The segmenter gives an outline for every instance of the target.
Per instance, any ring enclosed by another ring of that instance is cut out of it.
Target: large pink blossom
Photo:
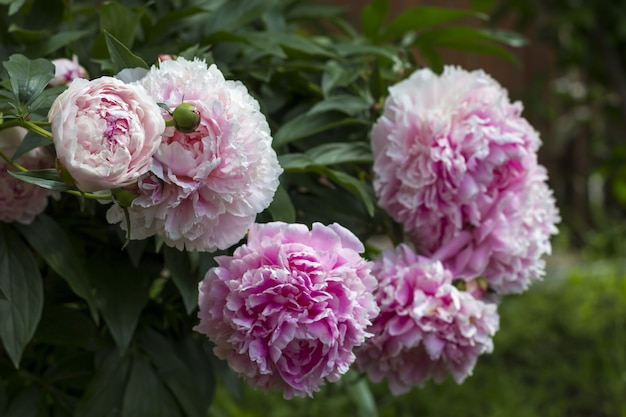
[[[29,224],[45,209],[48,203],[48,197],[58,195],[56,193],[44,188],[18,180],[7,172],[16,170],[5,161],[0,158],[0,222],[16,222],[24,224]],[[23,167],[34,170],[50,168],[54,167],[54,159],[52,154],[47,148],[35,148],[17,158],[15,162]],[[12,157],[27,133],[26,129],[19,127],[8,128],[0,131],[0,149],[8,158]]]
[[[545,168],[538,164],[500,196],[489,212],[484,213],[481,223],[474,227],[466,228],[444,243],[432,256],[443,261],[456,277],[472,280],[476,276],[483,276],[491,288],[502,294],[519,293],[527,289],[533,280],[544,276],[545,262],[541,257],[552,252],[549,236],[558,233],[555,223],[559,218],[552,193],[546,183],[547,175]],[[416,232],[414,240],[419,241],[421,234]]]
[[[167,128],[161,145],[154,157],[151,174],[140,182],[140,194],[129,210],[131,219],[131,237],[136,239],[159,234],[168,245],[191,250],[210,251],[227,248],[240,240],[254,221],[257,214],[269,206],[278,186],[278,177],[282,172],[275,152],[272,148],[269,126],[256,101],[241,82],[226,80],[215,64],[208,67],[204,61],[180,58],[159,63],[159,67],[154,67],[139,82],[157,102],[166,103],[172,110],[184,102],[194,106],[200,113],[200,124],[194,133],[183,133],[172,127]],[[126,228],[121,210],[114,206],[108,213],[109,222],[121,222],[122,227]]]
[[[375,335],[357,349],[357,366],[366,373],[372,381],[379,382],[386,379],[392,393],[396,395],[406,392],[430,379],[439,382],[451,374],[459,384],[471,374],[479,355],[493,351],[493,337],[499,326],[499,319],[495,304],[489,304],[475,298],[470,293],[458,290],[453,284],[453,276],[440,262],[416,255],[407,245],[402,244],[395,248],[385,251],[380,259],[375,262],[372,272],[379,281],[375,296],[381,311],[368,330]]]
[[[82,191],[91,192],[116,188],[136,183],[140,177],[147,173],[152,163],[152,156],[159,146],[166,124],[161,114],[161,110],[153,99],[147,95],[142,87],[125,83],[113,77],[102,77],[90,81],[79,78],[73,80],[67,89],[56,98],[48,114],[55,147],[59,160],[76,182],[77,187]]]
[[[455,67],[446,67],[440,77],[427,69],[417,71],[409,78],[391,87],[383,114],[373,127],[372,138],[375,178],[374,185],[380,204],[409,233],[420,252],[431,256],[446,246],[446,262],[468,265],[468,270],[454,269],[455,274],[471,279],[484,273],[488,265],[495,266],[486,273],[490,285],[500,292],[518,292],[525,288],[530,280],[538,278],[543,274],[541,255],[550,251],[550,236],[556,232],[554,225],[558,220],[555,202],[545,184],[545,171],[538,165],[537,156],[540,140],[537,133],[521,115],[522,107],[519,102],[511,103],[504,88],[482,71],[469,72]],[[452,249],[462,250],[468,242],[467,235],[478,241],[469,244],[481,249],[473,252],[478,258],[457,262]],[[531,189],[541,189],[542,199],[538,200],[531,196]],[[528,233],[528,222],[534,222],[536,233]],[[508,240],[505,247],[497,242],[506,235]]]
[[[265,224],[256,224],[251,227],[246,244],[236,249],[233,256],[217,257],[218,266],[209,271],[200,286],[198,331],[207,335],[216,345],[214,351],[217,356],[227,360],[232,369],[255,387],[283,390],[285,398],[309,395],[318,390],[323,380],[336,381],[346,372],[355,359],[353,348],[362,344],[369,335],[365,330],[378,311],[372,292],[376,284],[375,278],[370,274],[371,264],[359,255],[363,250],[363,245],[351,232],[337,224],[326,226],[316,222],[310,231],[305,225],[276,222]]]

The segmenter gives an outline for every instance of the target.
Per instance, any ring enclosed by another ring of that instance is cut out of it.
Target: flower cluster
[[[376,176],[374,186],[379,198],[379,204],[397,221],[401,223],[420,253],[440,259],[453,269],[455,276],[470,280],[483,275],[492,289],[502,294],[520,292],[527,288],[530,282],[541,277],[543,273],[542,255],[550,252],[550,236],[557,232],[555,225],[559,220],[554,199],[546,183],[545,169],[538,164],[536,155],[541,142],[536,132],[521,115],[521,103],[510,103],[506,90],[481,70],[470,72],[454,67],[446,67],[441,77],[426,69],[418,70],[409,78],[391,87],[383,114],[372,129],[372,144],[375,157],[374,169]]]
[[[247,244],[237,248],[233,255],[217,257],[218,266],[209,271],[200,286],[198,331],[207,335],[216,345],[214,352],[219,357],[227,360],[230,366],[255,387],[282,389],[286,398],[309,395],[318,390],[324,379],[336,382],[355,360],[353,349],[362,344],[369,335],[365,330],[379,311],[372,295],[377,282],[370,272],[371,264],[359,256],[364,249],[360,241],[348,230],[336,224],[325,226],[316,222],[310,230],[304,225],[275,222],[266,224],[255,224],[250,230]]]
[[[493,351],[492,338],[499,326],[499,319],[495,305],[481,301],[468,292],[461,291],[454,286],[452,273],[439,261],[416,255],[407,245],[402,244],[395,248],[385,251],[379,260],[375,261],[372,272],[379,281],[374,295],[381,311],[368,331],[374,334],[357,352],[357,364],[375,383],[387,378],[391,392],[397,395],[406,392],[430,379],[440,382],[450,373],[459,384],[471,373],[479,355]]]
[[[115,202],[107,210],[107,222],[119,225],[132,240],[158,236],[168,245],[182,250],[211,251],[232,247],[248,233],[247,242],[235,249],[233,255],[216,257],[217,266],[208,271],[199,286],[199,324],[194,328],[215,343],[214,352],[254,387],[282,390],[285,397],[313,395],[325,381],[337,381],[354,363],[376,383],[386,379],[393,394],[401,394],[429,380],[440,381],[450,375],[459,383],[471,374],[479,356],[493,350],[492,338],[500,325],[496,303],[485,294],[520,293],[544,273],[543,255],[549,253],[559,217],[544,167],[538,163],[539,136],[521,115],[521,104],[509,102],[507,92],[484,72],[446,67],[441,77],[424,68],[390,88],[384,111],[372,128],[374,187],[380,206],[405,229],[408,242],[386,250],[374,262],[363,259],[364,246],[354,234],[340,225],[270,223],[255,224],[256,216],[270,205],[282,174],[267,121],[258,104],[241,82],[227,80],[217,67],[200,60],[163,56],[158,66],[87,80],[76,59],[56,61],[57,77],[50,85],[69,84],[55,100],[48,114],[57,161],[40,147],[8,162],[27,131],[20,128],[3,130],[0,142],[2,157],[0,220],[28,223],[46,207],[49,190],[17,181],[6,170],[56,167],[61,179],[77,194]]]
[[[258,213],[268,207],[278,186],[278,178],[282,171],[271,145],[271,137],[268,124],[259,109],[259,105],[240,82],[226,80],[214,64],[208,68],[204,61],[180,58],[162,62],[158,67],[154,67],[136,83],[155,101],[174,109],[183,102],[198,114],[197,128],[189,134],[170,126],[166,128],[159,147],[153,157],[149,175],[142,177],[138,184],[138,196],[129,209],[131,238],[138,239],[157,234],[169,245],[190,250],[211,251],[230,247],[243,237]],[[122,210],[114,205],[106,216],[111,223],[120,222],[122,228],[127,229]],[[171,117],[164,110],[164,117]]]
[[[103,76],[94,80],[74,79],[66,90],[57,97],[48,114],[62,177],[81,191],[94,193],[110,190],[116,202],[107,213],[108,222],[117,223],[136,240],[159,234],[168,245],[183,249],[205,251],[229,248],[243,237],[259,212],[268,207],[278,186],[278,178],[282,171],[271,143],[270,130],[257,102],[240,82],[226,80],[215,65],[208,67],[204,61],[179,58],[166,61],[148,71],[126,71],[117,78]],[[174,110],[163,109],[160,105]]]
[[[54,197],[57,193],[35,185],[26,183],[13,177],[8,171],[16,171],[10,164],[0,159],[0,222],[16,222],[24,224],[28,224],[47,207],[49,195]],[[54,167],[54,158],[47,148],[36,148],[16,158],[14,162],[27,169],[44,169]],[[26,129],[19,127],[13,127],[0,131],[0,151],[10,158],[14,155],[27,133]]]

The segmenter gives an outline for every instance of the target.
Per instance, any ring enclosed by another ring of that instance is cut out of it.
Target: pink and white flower
[[[379,198],[379,204],[408,232],[420,253],[431,256],[445,248],[447,264],[468,265],[468,270],[454,267],[454,273],[469,280],[484,273],[488,265],[499,265],[489,269],[487,280],[498,292],[518,292],[543,274],[541,256],[550,251],[550,236],[557,232],[555,225],[559,220],[554,200],[546,186],[537,183],[539,177],[545,182],[545,172],[537,163],[537,151],[540,145],[539,135],[521,115],[522,104],[509,102],[507,91],[481,70],[470,72],[454,67],[446,67],[440,77],[427,69],[418,70],[409,78],[391,87],[383,114],[373,127],[372,138],[375,177],[374,186]],[[530,188],[543,188],[543,200],[529,204],[524,199],[530,196]],[[455,256],[468,256],[463,250],[471,239],[478,239],[469,245],[474,249],[471,259],[456,260]],[[538,226],[536,233],[528,233],[529,221]],[[508,240],[506,245],[498,240],[506,234]],[[511,271],[515,271],[515,277],[502,276]]]
[[[167,104],[171,110],[184,102],[194,106],[200,115],[200,123],[194,133],[184,133],[172,127],[166,128],[162,143],[155,155],[150,174],[139,182],[140,194],[129,210],[131,222],[131,238],[139,239],[156,234],[162,237],[166,244],[182,249],[205,251],[228,248],[240,240],[255,220],[257,214],[269,206],[279,183],[278,178],[282,171],[271,145],[272,140],[268,124],[257,102],[240,82],[227,80],[215,65],[208,66],[204,61],[180,58],[161,62],[158,67],[153,66],[147,75],[138,81],[148,92],[155,101]],[[110,223],[120,222],[122,228],[126,228],[122,211],[114,205],[106,215]]]
[[[12,166],[0,158],[0,222],[16,222],[24,224],[30,224],[38,214],[44,211],[47,206],[49,196],[55,196],[59,194],[41,187],[24,182],[10,175],[8,171],[15,171]],[[52,153],[47,149],[42,147],[33,149],[17,158],[14,162],[28,169],[45,169],[54,167],[54,159]],[[9,158],[13,156],[27,133],[26,129],[18,127],[0,130],[0,150]]]
[[[375,278],[370,274],[371,264],[359,255],[364,249],[362,243],[348,230],[337,224],[326,226],[315,222],[310,230],[304,225],[276,222],[265,224],[255,224],[250,229],[247,244],[236,249],[233,256],[216,257],[218,266],[209,270],[200,286],[198,325],[195,330],[207,335],[216,346],[213,351],[219,358],[226,359],[231,367],[254,387],[283,390],[285,398],[309,395],[318,390],[324,380],[335,381],[346,372],[355,359],[353,349],[370,336],[365,330],[378,311],[372,293],[376,284]]]
[[[453,284],[453,276],[441,262],[416,255],[407,245],[402,244],[395,248],[385,251],[379,260],[375,261],[372,272],[379,282],[374,295],[381,310],[368,330],[375,335],[357,349],[357,367],[366,372],[371,381],[378,382],[386,379],[393,395],[405,393],[431,379],[439,383],[451,374],[458,384],[471,374],[479,356],[493,350],[493,337],[499,326],[499,319],[495,304],[489,304],[475,298],[470,293],[458,290]]]
[[[151,167],[153,155],[158,148],[165,128],[165,122],[161,114],[161,110],[153,99],[149,97],[141,86],[133,85],[111,77],[103,77],[92,80],[75,79],[64,92],[57,97],[50,110],[48,116],[58,159],[73,178],[81,191],[92,192],[117,188],[136,183]]]
[[[52,87],[62,85],[67,85],[77,78],[88,79],[89,76],[85,68],[79,64],[77,56],[73,55],[72,59],[62,58],[51,60],[55,67],[55,76],[48,84]]]

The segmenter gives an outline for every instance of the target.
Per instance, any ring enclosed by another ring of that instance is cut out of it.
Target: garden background
[[[484,69],[509,90],[511,98],[524,102],[524,115],[539,132],[544,143],[539,158],[548,170],[562,218],[544,279],[522,295],[508,296],[500,308],[501,322],[493,353],[480,358],[472,376],[460,386],[449,380],[439,385],[432,383],[395,398],[384,385],[369,384],[350,373],[340,383],[327,385],[312,399],[283,400],[280,393],[265,394],[245,386],[218,360],[198,359],[195,377],[208,397],[209,416],[461,416],[626,416],[626,248],[625,242],[626,164],[626,11],[617,0],[584,1],[566,0],[504,0],[446,1],[390,0],[387,22],[417,6],[435,6],[477,12],[433,27],[467,27],[491,32],[443,32],[429,42],[436,52],[409,41],[405,50],[414,56],[406,60],[416,67],[455,63],[467,69]],[[222,14],[210,22],[221,30],[203,34],[202,44],[194,46],[189,28],[201,2],[153,1],[162,21],[156,20],[151,32],[141,16],[142,2],[125,1],[127,15],[115,6],[76,2],[0,0],[0,59],[5,62],[11,53],[53,59],[76,52],[92,74],[109,65],[102,25],[144,60],[173,50],[158,51],[161,46],[188,48],[186,52],[212,58],[261,97],[274,122],[273,133],[286,143],[305,136],[304,149],[311,124],[298,128],[288,122],[299,115],[282,107],[299,99],[310,108],[317,100],[301,71],[331,74],[321,86],[326,110],[336,110],[342,101],[331,101],[333,90],[368,80],[370,93],[393,82],[386,69],[389,51],[374,50],[374,61],[363,49],[344,59],[356,68],[380,68],[378,87],[367,75],[356,80],[340,69],[335,72],[313,66],[315,59],[332,61],[326,53],[300,40],[342,31],[352,25],[361,31],[364,7],[382,3],[344,0],[317,2],[284,1],[272,9],[262,1],[240,4],[228,15],[222,1],[214,2]],[[201,353],[183,337],[196,320],[184,284],[163,280],[149,286],[153,293],[138,319],[140,326],[157,328],[170,339],[164,342],[150,332],[136,331],[123,318],[140,312],[122,311],[116,339],[91,321],[88,303],[71,310],[73,327],[67,329],[65,303],[72,295],[56,270],[44,269],[47,296],[53,294],[31,344],[25,349],[21,370],[16,372],[7,354],[0,359],[0,416],[66,416],[78,405],[79,416],[108,416],[108,401],[119,400],[114,372],[98,374],[94,360],[115,367],[105,353],[122,339],[132,346],[173,344],[190,359]],[[324,196],[336,200],[332,208],[297,212],[311,203],[308,195],[291,195],[296,215],[281,205],[263,218],[300,216],[306,221],[313,219],[344,220],[358,235],[370,235],[364,191],[349,178],[335,176],[321,167],[290,162],[293,184],[303,181],[296,175],[327,175],[345,189]],[[79,230],[70,236],[85,266],[102,269],[102,257],[111,256],[122,238],[91,218],[102,210],[88,203],[87,214],[60,222],[65,230]],[[367,112],[369,106],[352,99],[347,105],[349,114],[339,117],[321,111],[308,122],[324,123],[325,129],[317,132],[333,138],[366,135],[367,127],[346,121]],[[190,271],[212,263],[208,257],[185,259],[165,250],[166,264]],[[285,24],[300,36],[278,54],[279,41],[267,34]],[[48,215],[80,210],[77,202],[53,202]],[[405,32],[370,42],[381,49],[383,41],[403,46]],[[75,11],[78,29],[67,25],[67,8]],[[102,244],[110,249],[96,258],[88,252]],[[73,35],[50,42],[58,27]],[[131,243],[127,251],[131,257],[147,249]],[[147,256],[157,276],[161,265],[150,252]],[[142,27],[141,37],[128,32],[124,25]],[[110,16],[93,14],[92,7],[105,7]],[[126,292],[128,305],[143,287]],[[359,168],[339,168],[358,179]],[[99,242],[81,247],[86,235]],[[277,67],[285,79],[282,84],[273,74]],[[100,290],[121,291],[127,283],[117,288],[102,286]],[[343,197],[349,189],[357,199]],[[127,265],[106,265],[123,270]],[[273,56],[271,65],[263,53]]]

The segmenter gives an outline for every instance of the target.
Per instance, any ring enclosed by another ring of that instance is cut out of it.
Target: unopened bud
[[[191,133],[196,130],[200,123],[201,118],[200,113],[196,106],[190,103],[182,103],[175,108],[172,114],[176,129],[184,133]]]
[[[116,188],[111,190],[114,200],[119,206],[123,208],[127,208],[131,206],[133,201],[139,196],[139,188],[135,185],[131,185],[126,187],[120,188]]]
[[[467,287],[467,284],[465,280],[461,279],[457,279],[452,282],[452,284],[460,291],[465,291]]]
[[[57,159],[56,157],[55,166],[56,170],[60,178],[63,182],[71,187],[75,187],[76,183],[74,179],[63,164],[61,162],[58,157]]]

